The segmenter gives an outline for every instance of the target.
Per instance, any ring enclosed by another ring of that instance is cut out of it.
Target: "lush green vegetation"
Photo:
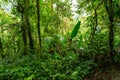
[[[103,77],[99,77],[97,72],[109,70],[111,75],[111,70],[115,70],[115,67],[119,66],[120,62],[120,0],[0,0],[0,58],[0,80],[87,80],[92,73],[96,78],[91,77],[91,80],[108,80],[108,75],[106,76],[100,75]]]

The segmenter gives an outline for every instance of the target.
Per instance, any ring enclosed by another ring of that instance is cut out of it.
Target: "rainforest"
[[[120,80],[120,67],[119,69],[120,63],[120,0],[0,0],[0,80]]]

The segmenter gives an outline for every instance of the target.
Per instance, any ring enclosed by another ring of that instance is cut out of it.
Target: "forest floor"
[[[120,64],[119,66],[117,65],[118,66],[114,65],[108,65],[110,66],[105,66],[101,68],[94,69],[91,73],[84,78],[84,80],[120,80]]]

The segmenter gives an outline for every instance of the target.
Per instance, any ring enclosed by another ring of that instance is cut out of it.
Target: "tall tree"
[[[1,38],[0,39],[0,53],[2,58],[4,58],[5,57],[3,53],[4,53],[3,48],[3,46]]]
[[[113,58],[114,52],[113,53],[114,44],[114,14],[113,10],[114,12],[113,7],[113,0],[105,0],[105,4],[107,13],[108,13],[109,25],[109,44],[110,52],[109,50],[110,54],[112,60],[113,62]]]
[[[40,4],[39,0],[36,0],[37,13],[37,25],[38,33],[39,45],[41,49],[40,52],[42,52],[42,47],[41,38],[41,34],[40,21]]]
[[[16,15],[18,11],[18,14],[20,14],[21,20],[21,25],[20,25],[22,33],[23,45],[24,45],[23,50],[24,48],[23,53],[24,54],[28,53],[27,52],[27,46],[28,48],[27,42],[28,44],[27,37],[27,27],[26,26],[24,17],[25,15],[23,14],[25,14],[24,10],[25,12],[25,7],[23,1],[21,1],[17,0],[16,4],[17,2],[17,11],[13,13]],[[13,9],[14,11],[14,8]],[[18,15],[17,14],[17,16],[18,16]]]
[[[27,29],[29,41],[29,46],[31,50],[34,50],[34,45],[32,36],[30,24],[29,19],[29,0],[24,0],[25,8],[24,16],[25,20],[25,25]]]

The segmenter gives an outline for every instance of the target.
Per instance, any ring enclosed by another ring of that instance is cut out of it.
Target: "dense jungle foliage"
[[[0,80],[120,80],[120,68],[119,70],[120,62],[120,0],[0,0]]]

